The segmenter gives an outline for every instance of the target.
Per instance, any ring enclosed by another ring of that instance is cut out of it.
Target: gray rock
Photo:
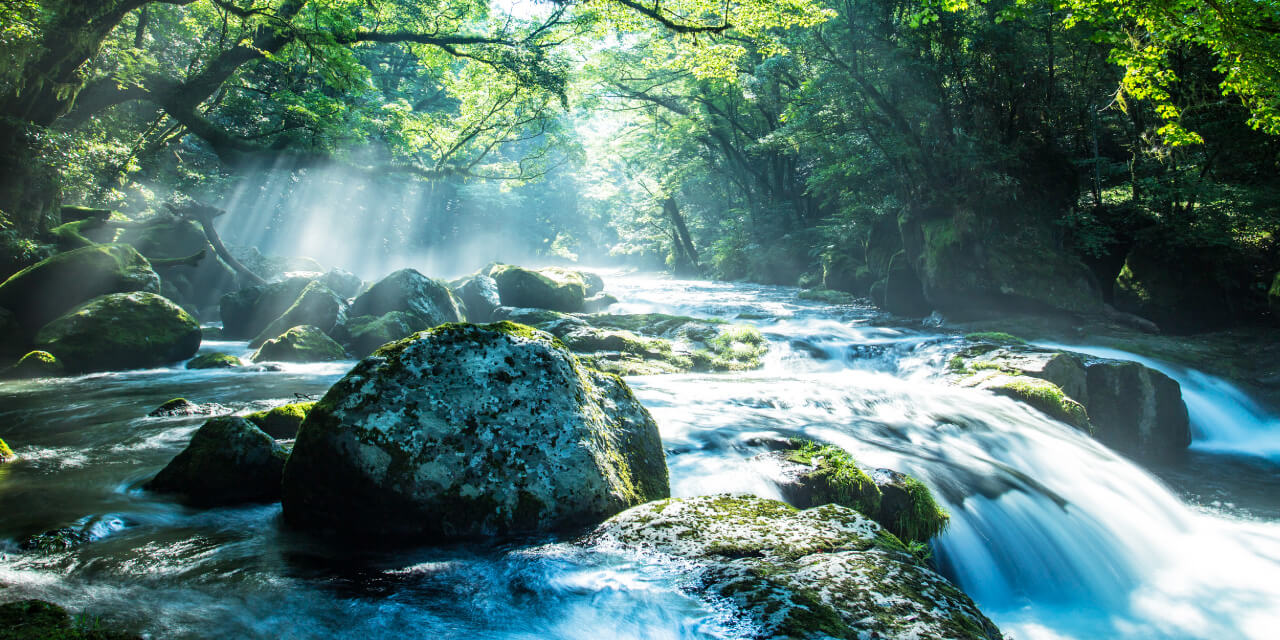
[[[399,311],[415,314],[431,326],[451,322],[461,322],[463,317],[452,293],[446,285],[427,277],[412,269],[403,269],[387,276],[355,299],[349,311],[350,316],[382,316],[390,312]]]
[[[496,281],[487,275],[479,274],[466,279],[456,290],[458,296],[466,308],[466,314],[468,322],[477,323],[489,322],[493,320],[493,313],[501,304]]]
[[[1188,447],[1191,441],[1188,412],[1178,383],[1162,373],[1135,362],[1112,360],[1095,360],[1088,363],[1086,369],[1089,391],[1088,411],[1095,428],[1095,437],[1115,450],[1144,457],[1164,457]]]
[[[749,496],[717,495],[652,502],[621,513],[599,527],[584,542],[608,549],[634,551],[680,563],[687,588],[708,600],[727,605],[754,628],[756,638],[862,638],[997,639],[1002,637],[995,625],[981,613],[969,597],[916,559],[897,539],[858,511],[833,504],[800,511],[780,502]]]
[[[344,299],[351,299],[359,294],[363,286],[363,281],[353,273],[341,269],[335,268],[324,274],[319,281]]]
[[[289,524],[357,536],[390,536],[425,540],[556,531],[593,525],[625,508],[668,495],[667,471],[656,424],[620,379],[584,367],[552,336],[520,325],[501,323],[493,325],[445,325],[377,350],[331,388],[303,422],[284,480],[283,512]]]

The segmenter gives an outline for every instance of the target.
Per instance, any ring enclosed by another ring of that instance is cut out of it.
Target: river
[[[839,444],[866,465],[909,471],[930,486],[952,516],[951,527],[934,541],[934,560],[1006,633],[1021,640],[1064,638],[1272,638],[1280,625],[1280,431],[1277,419],[1224,380],[1150,361],[1183,383],[1196,437],[1191,455],[1148,471],[1076,431],[1010,400],[972,389],[951,388],[933,378],[950,337],[924,327],[893,327],[875,309],[802,302],[792,288],[632,276],[609,277],[608,290],[622,300],[611,312],[662,312],[741,319],[759,326],[772,345],[764,368],[749,373],[651,376],[628,379],[661,428],[675,496],[737,491],[777,497],[768,466],[754,459],[772,439],[802,435]],[[0,600],[41,597],[154,637],[399,638],[737,638],[751,634],[718,608],[682,593],[682,576],[668,567],[547,539],[389,550],[341,548],[283,528],[278,504],[195,511],[138,488],[183,448],[202,418],[147,418],[148,411],[174,396],[246,410],[320,395],[353,364],[285,365],[279,372],[155,370],[100,374],[68,379],[0,383],[0,434],[21,457],[0,469]],[[92,533],[94,542],[48,555],[17,553],[17,543],[27,535],[68,524]],[[209,342],[201,350],[247,352],[245,343]]]

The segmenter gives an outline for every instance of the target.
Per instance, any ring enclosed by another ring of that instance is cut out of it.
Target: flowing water
[[[910,472],[930,486],[952,515],[951,527],[934,542],[935,563],[1015,638],[1271,638],[1280,626],[1280,478],[1277,420],[1225,381],[1155,363],[1183,383],[1196,434],[1195,455],[1150,473],[1079,433],[1010,400],[974,390],[950,388],[933,379],[949,337],[927,329],[892,328],[871,308],[824,306],[795,299],[795,289],[626,276],[609,278],[609,290],[623,300],[612,312],[664,312],[740,319],[757,324],[772,342],[765,368],[747,373],[639,377],[629,381],[661,426],[675,496],[737,491],[777,497],[771,466],[756,459],[774,439],[803,435],[839,444],[865,464]],[[387,550],[341,548],[282,527],[278,504],[193,511],[137,488],[182,448],[201,418],[145,418],[147,411],[175,395],[245,410],[323,393],[352,363],[291,366],[277,372],[155,370],[0,384],[0,435],[16,447],[20,461],[0,467],[0,600],[42,597],[160,637],[736,638],[751,633],[716,608],[683,594],[680,576],[665,566],[546,540]],[[92,533],[95,542],[49,556],[17,553],[16,542],[27,535],[68,524]],[[211,343],[205,350],[244,350],[244,343]]]

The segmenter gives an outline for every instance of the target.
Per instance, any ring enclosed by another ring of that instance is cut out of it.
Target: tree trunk
[[[692,241],[684,218],[674,198],[666,197],[662,204],[664,212],[672,224],[673,234],[673,246],[672,253],[675,259],[674,269],[677,275],[697,275],[700,271],[698,255]]]

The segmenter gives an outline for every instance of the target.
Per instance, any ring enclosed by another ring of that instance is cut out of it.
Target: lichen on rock
[[[488,325],[446,324],[378,349],[329,390],[304,421],[284,479],[284,514],[290,524],[352,535],[383,535],[425,540],[556,531],[592,525],[627,507],[668,495],[667,471],[656,424],[620,379],[582,366],[557,338],[526,326],[505,322]]]
[[[627,510],[606,522],[584,539],[583,544],[663,558],[679,566],[688,588],[699,596],[728,605],[751,624],[759,638],[1002,638],[999,631],[960,590],[921,563],[893,536],[867,517],[850,508],[832,504],[799,511],[783,503],[751,496],[715,495],[653,502]]]

